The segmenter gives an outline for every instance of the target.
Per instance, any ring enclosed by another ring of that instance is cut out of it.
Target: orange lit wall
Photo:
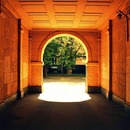
[[[38,80],[41,80],[41,71],[43,71],[39,68],[42,68],[42,54],[43,56],[42,50],[49,39],[59,34],[69,34],[73,35],[81,40],[84,44],[85,45],[88,52],[88,63],[86,63],[87,69],[87,82],[88,86],[100,87],[99,86],[99,43],[99,38],[98,40],[100,34],[99,31],[95,30],[87,31],[71,31],[67,30],[69,31],[31,31],[30,35],[32,39],[31,40],[31,63],[32,61],[31,70],[31,86],[40,86],[41,84],[42,83]],[[38,75],[36,76],[34,78],[34,75]]]
[[[107,91],[108,93],[109,91],[109,34],[108,27],[107,27],[103,29],[101,35],[101,44],[102,42],[101,47],[101,87]]]
[[[113,38],[112,41],[112,92],[119,97],[125,100],[126,96],[126,22],[124,17],[121,17],[123,18],[119,20],[117,17],[113,20],[113,31],[112,29],[113,33],[112,38]]]
[[[112,92],[113,96],[115,96],[121,99],[121,100],[125,100],[126,98],[126,47],[127,43],[126,38],[126,20],[123,16],[120,20],[116,17],[112,20],[112,43],[110,43],[109,38],[109,28],[108,24],[102,31],[101,36],[102,38],[101,43],[101,87],[107,92],[109,92],[110,88],[112,88]],[[110,81],[109,77],[111,71],[111,81]],[[111,51],[110,50],[110,44],[112,44]],[[112,56],[110,61],[110,59],[110,52]],[[109,67],[110,63],[111,61],[111,68]]]
[[[30,58],[29,55],[30,57],[29,51],[30,53],[29,48],[30,50],[29,46],[30,48],[29,44],[28,31],[25,27],[22,27],[22,32],[23,30],[22,35],[21,40],[22,38],[22,44],[21,42],[22,46],[21,47],[22,51],[21,58],[22,62],[20,63],[22,63],[21,65],[22,71],[21,69],[22,73],[22,89],[27,88],[28,87],[29,79],[29,61],[30,63],[29,58]]]
[[[15,98],[17,98],[18,84],[18,51],[18,22],[16,18],[4,7],[4,11],[0,14],[0,103],[4,103],[6,100],[7,99],[13,95],[14,95]],[[21,68],[20,72],[22,72],[21,83],[21,92],[24,88],[28,87],[28,74],[29,56],[29,52],[28,35],[28,31],[23,25],[21,32],[22,32],[21,41],[21,45],[22,51],[20,59],[21,63]]]
[[[18,46],[17,40],[18,42],[17,35],[18,30],[17,27],[17,19],[7,10],[5,10],[5,15],[4,13],[0,19],[0,34],[2,34],[1,37],[1,42],[2,46],[0,48],[1,48],[0,55],[0,76],[2,80],[1,82],[0,80],[0,101],[5,101],[3,100],[10,96],[16,93],[17,91],[17,80],[18,82],[17,75],[18,71],[17,70],[17,44]],[[7,14],[9,15],[6,15]]]
[[[51,30],[53,31],[31,31],[30,35],[31,35],[32,40],[31,41],[31,61],[41,61],[40,57],[39,59],[39,55],[42,55],[41,54],[40,52],[40,54],[39,53],[46,43],[49,39],[56,35],[60,34],[64,34],[64,33],[73,35],[77,37],[82,40],[86,47],[88,51],[89,55],[88,54],[88,59],[89,61],[98,62],[98,57],[99,59],[98,52],[99,54],[98,45],[99,45],[98,42],[98,30],[84,31],[68,31],[70,30],[66,31],[55,31]]]

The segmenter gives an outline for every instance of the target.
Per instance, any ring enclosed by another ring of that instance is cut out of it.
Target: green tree
[[[84,49],[80,43],[73,38],[72,37],[64,36],[60,36],[62,37],[58,37],[54,39],[49,43],[45,49],[44,56],[43,55],[44,60],[44,64],[46,67],[51,66],[55,63],[55,65],[60,65],[61,67],[61,72],[63,72],[63,67],[64,67],[69,70],[69,69],[73,69],[76,63],[76,59],[81,57],[85,55],[85,53]]]

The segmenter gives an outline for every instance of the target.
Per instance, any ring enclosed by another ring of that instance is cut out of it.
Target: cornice
[[[30,29],[30,28],[27,24],[22,18],[14,7],[10,4],[9,0],[4,0],[4,5],[15,17],[15,18],[20,19],[21,19],[22,25],[25,26],[29,31]],[[3,0],[2,0],[2,1],[3,1]]]

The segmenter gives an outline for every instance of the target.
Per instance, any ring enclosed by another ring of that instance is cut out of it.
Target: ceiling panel
[[[114,0],[87,0],[87,2],[104,2],[104,3],[108,2],[112,2]]]
[[[64,27],[69,27],[73,26],[74,22],[73,24],[73,21],[69,20],[71,21],[67,20],[66,21],[62,20],[58,20],[57,22],[57,26]]]
[[[79,0],[53,0],[53,2],[77,2]]]
[[[19,2],[43,2],[45,0],[19,0]]]
[[[101,18],[101,15],[84,15],[81,17],[81,21],[86,21],[90,20],[97,21]]]
[[[75,12],[76,10],[76,6],[74,5],[54,5],[54,11],[57,12]]]
[[[47,13],[45,12],[27,12],[28,16],[47,16]]]
[[[8,1],[10,4],[24,20],[27,24],[28,25],[30,25],[30,28],[45,28],[43,27],[50,28],[71,28],[80,28],[89,29],[93,28],[97,29],[101,27],[109,19],[116,7],[120,7],[118,6],[124,1],[122,0],[7,0],[4,2]]]
[[[74,17],[76,16],[71,16],[67,15],[69,16],[63,15],[59,16],[61,15],[56,15],[56,20],[74,20]]]
[[[50,21],[40,20],[33,20],[33,23],[36,25],[47,27],[50,27],[51,25]]]
[[[46,10],[45,5],[39,4],[21,4],[24,9],[28,12],[46,12]]]
[[[94,6],[90,5],[92,6],[85,6],[84,12],[88,12],[101,13],[106,12],[104,11],[108,10],[109,6],[102,6],[96,5],[98,6],[92,5]]]
[[[45,16],[28,16],[33,20],[49,20],[49,18],[46,14]]]

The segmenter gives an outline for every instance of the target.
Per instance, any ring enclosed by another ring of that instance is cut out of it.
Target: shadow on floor
[[[0,115],[0,130],[129,130],[130,128],[130,117],[123,110],[123,109],[116,104],[110,101],[107,101],[102,95],[98,94],[93,94],[89,95],[91,98],[91,100],[84,101],[80,102],[51,102],[40,100],[38,99],[39,95],[40,94],[32,94],[27,96],[23,99],[18,101],[14,105],[10,106],[3,111]]]
[[[59,80],[51,79],[45,79],[44,81],[46,85],[47,92],[42,94],[44,95],[41,99],[39,94],[32,94],[28,95],[24,98],[22,100],[18,100],[15,104],[12,105],[7,107],[4,111],[0,113],[0,130],[130,130],[130,116],[119,106],[113,102],[106,100],[102,95],[98,94],[87,94],[88,100],[79,100],[79,97],[81,97],[81,93],[86,95],[83,88],[84,88],[85,83],[84,78],[79,79],[78,77],[74,82],[74,79],[70,79],[70,78],[66,80],[64,77],[57,79]],[[69,102],[70,96],[69,98],[67,97],[72,95],[73,99],[78,99],[73,102],[72,100]],[[45,98],[43,98],[46,94],[50,99],[50,95],[51,96],[51,100],[45,100]],[[55,88],[57,81],[60,87],[61,88]],[[60,101],[53,100],[56,96]],[[64,96],[65,102],[61,101]],[[76,92],[74,96],[71,94],[75,92]],[[48,91],[48,88],[52,88],[49,91]],[[62,89],[61,93],[58,91]],[[52,92],[50,92],[51,90],[55,90]],[[68,86],[71,84],[73,86]],[[83,85],[81,88],[81,84]],[[52,96],[54,94],[55,93],[56,94]]]

